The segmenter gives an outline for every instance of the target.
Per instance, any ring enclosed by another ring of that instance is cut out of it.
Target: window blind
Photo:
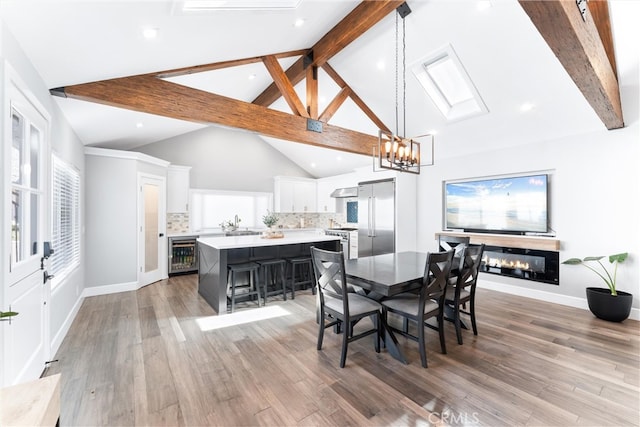
[[[77,170],[54,155],[53,156],[52,210],[53,214],[52,225],[52,246],[54,253],[50,259],[50,271],[57,277],[55,283],[59,283],[69,272],[79,265],[80,258],[80,177]]]

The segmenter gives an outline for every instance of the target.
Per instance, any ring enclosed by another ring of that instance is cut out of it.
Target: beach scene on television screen
[[[446,184],[446,228],[476,230],[497,230],[536,231],[543,232],[547,231],[547,195],[546,174],[537,176],[515,177],[477,181],[472,181]]]

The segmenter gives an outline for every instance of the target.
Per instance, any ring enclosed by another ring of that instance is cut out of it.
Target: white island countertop
[[[204,237],[196,239],[198,242],[218,250],[254,247],[276,246],[294,244],[339,240],[340,236],[332,236],[321,234],[317,232],[296,232],[288,235],[285,230],[285,236],[282,238],[263,238],[259,235],[239,236],[215,237]]]

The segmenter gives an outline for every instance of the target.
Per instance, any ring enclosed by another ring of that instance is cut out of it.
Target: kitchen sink
[[[329,230],[333,230],[348,231],[354,231],[358,230],[357,228],[349,227],[335,227],[333,228],[329,228]]]
[[[237,236],[256,235],[260,235],[261,233],[257,231],[245,230],[237,230],[233,231],[227,231],[225,232],[225,236]]]

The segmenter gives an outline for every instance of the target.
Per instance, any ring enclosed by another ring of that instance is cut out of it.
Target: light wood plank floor
[[[266,307],[280,316],[249,321],[249,316],[263,312],[245,308],[230,316],[212,317],[213,311],[197,294],[197,275],[177,276],[133,292],[86,298],[47,375],[62,372],[61,425],[156,425],[221,425],[232,426],[337,425],[488,425],[566,426],[575,425],[639,425],[639,322],[628,320],[620,324],[604,322],[593,317],[589,312],[481,289],[478,298],[479,337],[463,330],[464,345],[457,345],[453,324],[446,325],[448,355],[440,354],[437,332],[427,329],[429,369],[421,368],[416,342],[398,338],[410,363],[404,366],[385,351],[375,354],[372,339],[367,338],[351,343],[345,369],[339,369],[340,337],[328,331],[322,352],[316,350],[315,300],[309,291],[297,292],[295,301],[272,298]],[[243,320],[247,323],[224,326],[220,320]]]

